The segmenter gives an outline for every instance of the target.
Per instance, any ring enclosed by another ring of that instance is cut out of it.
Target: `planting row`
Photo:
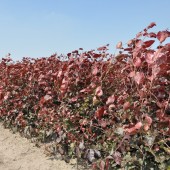
[[[127,47],[123,47],[120,41],[116,47],[120,52],[116,56],[107,52],[109,45],[98,48],[97,51],[92,50],[85,52],[81,48],[70,53],[65,56],[52,55],[51,57],[38,59],[23,58],[23,60],[18,62],[14,62],[9,58],[3,58],[0,63],[0,118],[3,122],[5,126],[17,130],[28,138],[36,138],[36,140],[45,143],[50,143],[50,152],[54,155],[59,153],[68,159],[75,157],[84,160],[94,168],[102,170],[128,168],[134,169],[150,167],[156,169],[163,169],[168,168],[170,151],[170,63],[170,43],[163,45],[163,41],[170,36],[170,32],[167,30],[156,33],[148,31],[157,24],[151,23],[149,26],[136,35],[136,37],[127,43]],[[160,42],[159,46],[155,49],[150,48],[156,39]]]

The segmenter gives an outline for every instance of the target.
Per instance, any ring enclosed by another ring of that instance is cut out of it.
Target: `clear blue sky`
[[[49,56],[54,53],[65,54],[80,47],[84,48],[86,50],[94,49],[102,45],[109,43],[110,45],[111,52],[114,52],[116,43],[121,40],[125,43],[136,35],[140,31],[151,22],[156,22],[157,26],[154,30],[158,31],[163,29],[170,28],[170,0],[92,0],[0,0],[0,58],[4,57],[8,52],[11,53],[14,60],[19,60],[23,57],[40,57]]]

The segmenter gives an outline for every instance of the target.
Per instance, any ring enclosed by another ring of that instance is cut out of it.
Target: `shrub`
[[[103,170],[128,168],[129,169],[151,168],[156,169],[166,169],[170,163],[169,155],[170,153],[170,103],[170,43],[163,44],[166,38],[170,36],[170,32],[167,30],[156,33],[148,31],[157,24],[151,23],[148,27],[136,35],[136,37],[128,42],[127,47],[123,47],[120,41],[116,47],[120,50],[117,56],[107,53],[108,45],[98,48],[96,52],[94,50],[83,52],[81,48],[68,54],[64,58],[55,54],[48,58],[34,59],[24,57],[22,61],[14,62],[9,58],[3,58],[0,64],[0,117],[6,127],[15,128],[27,137],[36,137],[38,141],[45,143],[51,142],[52,150],[53,155],[57,152],[70,158],[75,157],[85,160],[92,165],[92,169],[98,169]],[[156,49],[150,48],[157,38],[160,43]]]

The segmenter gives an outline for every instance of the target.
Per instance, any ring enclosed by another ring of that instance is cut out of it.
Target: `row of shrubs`
[[[58,56],[55,54],[50,57],[37,59],[25,58],[16,62],[12,61],[10,57],[2,58],[0,65],[0,118],[3,122],[4,126],[19,132],[28,138],[33,138],[42,143],[49,143],[49,150],[53,156],[59,153],[67,160],[77,158],[84,161],[94,169],[106,170],[123,169],[168,169],[170,164],[170,43],[163,44],[166,38],[170,36],[170,32],[167,30],[156,33],[148,31],[157,24],[153,23],[140,32],[123,47],[120,41],[116,47],[120,53],[116,55],[107,53],[109,44],[94,50],[84,52],[82,48],[74,51],[64,56]],[[156,49],[151,48],[157,38],[160,43]]]

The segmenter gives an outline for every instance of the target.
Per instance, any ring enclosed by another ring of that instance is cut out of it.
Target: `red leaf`
[[[139,129],[138,130],[142,127],[142,123],[140,122],[139,122],[135,125],[135,129]]]
[[[95,116],[99,119],[101,119],[104,113],[104,107],[100,107],[102,108],[98,108],[97,112],[96,110]]]
[[[87,93],[91,92],[91,89],[87,88],[85,88],[79,91],[82,93]]]
[[[142,62],[140,58],[138,57],[137,57],[134,63],[133,63],[135,67],[140,67]]]
[[[148,124],[144,125],[144,130],[147,131],[149,130],[149,126],[147,125]]]
[[[156,40],[151,40],[143,42],[143,47],[146,48],[150,47],[155,41]]]
[[[109,159],[107,157],[105,165],[106,169],[107,170],[109,170]]]
[[[157,25],[156,24],[155,22],[151,22],[148,26],[147,29],[149,29]]]
[[[147,115],[145,115],[145,119],[148,125],[150,126],[152,123],[152,118]]]
[[[78,54],[78,50],[74,50],[74,51],[71,52],[74,53]]]
[[[49,95],[46,95],[40,99],[40,105],[42,105],[52,99],[53,98]]]
[[[145,77],[143,72],[136,72],[135,77],[134,75],[134,79],[138,85],[142,83],[144,79],[144,77]]]
[[[142,36],[142,32],[139,32],[136,36],[136,38],[138,38]]]
[[[150,53],[147,53],[145,58],[147,63],[149,64],[153,64],[154,63],[153,56],[154,58],[154,54],[152,52],[148,52]]]
[[[107,47],[105,46],[103,46],[96,49],[99,51],[107,50]]]
[[[167,43],[164,47],[162,51],[165,50],[166,51],[170,51],[170,43]]]
[[[113,103],[114,103],[115,99],[115,96],[113,95],[109,97],[108,98],[106,102],[107,105],[109,105]]]
[[[137,130],[141,129],[141,128],[143,124],[140,122],[139,121],[136,125],[130,128],[125,128],[125,131],[129,133],[130,134],[134,134],[138,131]]]
[[[170,32],[166,30],[167,31],[159,31],[157,34],[157,38],[160,42],[161,43],[166,40],[167,37],[170,37]]]
[[[152,123],[152,118],[147,115],[145,115],[145,121],[144,130],[147,131],[148,131]]]
[[[117,43],[116,48],[118,49],[122,49],[122,42],[121,41]]]
[[[97,169],[97,163],[95,161],[92,165],[92,169],[95,170]]]
[[[135,75],[135,71],[131,71],[133,72],[130,72],[128,76],[130,77],[134,77]]]
[[[99,121],[99,123],[102,128],[106,128],[107,124],[107,122],[103,120]]]
[[[100,97],[104,94],[103,93],[101,86],[97,87],[96,90],[95,95],[99,97]]]
[[[134,40],[129,40],[127,43],[128,47],[132,46],[134,42]]]
[[[59,77],[59,79],[62,75],[62,71],[59,71],[57,77]]]
[[[143,43],[144,42],[140,39],[137,39],[135,45],[136,47],[141,48]]]
[[[45,95],[44,98],[45,101],[48,101],[52,99],[53,98],[49,95]]]
[[[4,100],[7,100],[9,96],[7,95],[5,95],[4,98]]]
[[[97,58],[101,57],[101,54],[95,54],[94,53],[93,58]]]
[[[4,100],[7,100],[10,94],[10,92],[7,92],[5,96],[4,95]]]
[[[121,154],[120,152],[116,151],[113,156],[114,159],[116,164],[119,165],[120,165],[122,161]]]
[[[71,102],[76,102],[78,100],[78,96],[76,96],[70,99]]]
[[[151,32],[149,33],[147,33],[146,36],[150,38],[156,38],[157,36],[155,33]]]
[[[97,75],[98,71],[98,68],[96,66],[92,71],[93,76],[94,75]]]
[[[67,56],[70,57],[71,55],[71,53],[68,53]]]
[[[165,106],[160,102],[159,101],[157,102],[156,103],[159,108],[163,108]]]
[[[134,49],[132,48],[125,48],[124,51],[128,51],[130,52]]]
[[[126,110],[130,108],[130,102],[125,102],[123,106],[123,109]]]
[[[105,163],[102,159],[100,162],[100,170],[105,170]]]
[[[90,137],[85,133],[84,132],[84,137],[87,139]]]
[[[153,79],[159,74],[161,70],[159,66],[155,65],[152,67],[152,79]]]

